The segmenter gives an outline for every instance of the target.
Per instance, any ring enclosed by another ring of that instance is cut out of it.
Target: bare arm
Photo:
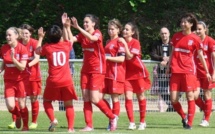
[[[27,60],[23,60],[19,62],[14,56],[15,52],[14,48],[11,48],[11,57],[14,64],[20,71],[23,71],[24,70],[26,66]]]
[[[63,13],[62,17],[61,15],[61,19],[63,26],[63,39],[65,40],[69,40],[68,37],[68,35],[66,27],[66,21],[68,17],[67,18],[67,13]]]
[[[40,58],[40,56],[38,54],[34,53],[34,59],[30,62],[28,64],[29,68],[30,67],[38,63]]]
[[[166,74],[170,74],[170,65],[172,60],[172,56],[174,51],[171,51],[169,58],[169,61],[167,65]],[[172,45],[172,50],[174,50],[174,47]]]
[[[117,56],[115,57],[106,57],[106,61],[107,60],[118,63],[123,62],[124,62],[125,58],[125,56]]]
[[[37,47],[35,48],[37,48],[35,52],[36,54],[40,55],[40,51],[42,44],[43,39],[45,35],[45,32],[43,31],[43,27],[40,27],[38,30],[38,38]]]
[[[119,38],[119,42],[123,42],[122,43],[124,46],[125,47],[126,59],[129,60],[133,58],[134,54],[131,53],[128,47],[127,43],[124,38]]]
[[[198,51],[199,58],[206,72],[206,76],[208,79],[209,82],[211,80],[211,76],[210,76],[208,68],[205,60],[203,55],[203,51],[201,49],[199,50]]]
[[[98,41],[99,38],[96,36],[92,35],[79,26],[76,18],[74,17],[71,18],[72,22],[72,26],[78,30],[87,38],[92,41]]]

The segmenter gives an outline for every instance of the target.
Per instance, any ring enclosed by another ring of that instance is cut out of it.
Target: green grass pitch
[[[75,115],[76,115],[75,120],[75,133],[80,134],[86,133],[89,134],[106,134],[110,133],[117,134],[168,134],[214,134],[215,130],[215,117],[212,115],[210,122],[210,126],[206,128],[201,128],[203,127],[198,126],[202,118],[202,112],[198,113],[196,113],[193,125],[193,129],[191,130],[183,130],[181,120],[177,113],[173,112],[167,113],[147,113],[146,117],[147,127],[145,130],[141,131],[136,130],[130,131],[132,130],[127,130],[128,125],[128,121],[126,113],[121,113],[118,122],[118,128],[115,132],[110,132],[106,131],[106,128],[108,123],[108,119],[100,112],[95,112],[93,116],[94,126],[95,131],[89,132],[80,132],[79,130],[85,126],[83,115],[83,112],[76,112]],[[57,127],[55,132],[48,132],[49,122],[48,118],[44,112],[40,112],[38,122],[38,128],[35,130],[31,130],[27,132],[23,132],[26,134],[36,134],[41,133],[39,134],[48,133],[57,133],[55,134],[62,133],[68,133],[67,130],[67,124],[65,114],[66,113],[62,111],[58,111],[54,113],[56,117],[57,118],[59,123]],[[0,111],[0,134],[7,134],[24,133],[17,129],[9,129],[8,130],[7,125],[11,123],[11,114],[10,114],[6,111]],[[135,112],[135,117],[136,125],[140,124],[139,123],[139,117],[138,112]],[[31,121],[31,116],[30,119]]]

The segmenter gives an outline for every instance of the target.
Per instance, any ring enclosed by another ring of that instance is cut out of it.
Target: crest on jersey
[[[188,43],[189,46],[193,45],[193,40],[189,40]]]
[[[203,47],[203,48],[205,51],[208,50],[208,45],[204,44]]]
[[[33,47],[31,45],[29,49],[30,51],[31,53],[33,51]]]
[[[109,48],[109,49],[113,49],[114,48],[114,44],[111,44]]]
[[[20,59],[20,55],[18,54],[16,54],[16,59],[19,60]]]

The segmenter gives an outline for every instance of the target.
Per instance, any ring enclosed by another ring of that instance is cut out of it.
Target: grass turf
[[[105,134],[109,133],[120,134],[140,134],[144,133],[151,134],[182,134],[180,133],[187,134],[200,134],[204,133],[211,134],[215,132],[215,117],[213,116],[211,117],[210,126],[206,128],[201,128],[203,127],[198,126],[202,118],[202,112],[196,114],[195,117],[192,130],[183,130],[181,120],[177,113],[171,112],[173,113],[147,113],[146,117],[147,127],[146,129],[142,131],[134,130],[133,131],[127,130],[128,125],[128,121],[126,113],[121,113],[120,117],[118,121],[118,128],[115,132],[110,132],[106,131],[106,128],[108,123],[108,119],[100,112],[95,112],[93,118],[94,124],[94,128],[95,130],[91,132],[86,132],[89,134]],[[9,129],[8,130],[7,125],[11,123],[11,114],[10,114],[6,111],[0,111],[0,133],[2,134],[23,133],[18,129]],[[26,134],[33,134],[42,133],[40,134],[46,133],[50,133],[52,132],[48,132],[49,122],[48,118],[44,112],[40,112],[38,122],[38,128],[35,130],[31,130],[27,132],[24,133]],[[59,123],[54,133],[67,133],[67,124],[65,114],[65,112],[60,111],[62,112],[55,112],[55,115],[58,120]],[[83,112],[76,112],[75,123],[75,129],[77,134],[82,133],[87,133],[85,132],[79,132],[79,130],[83,128],[85,125],[83,116]],[[136,125],[138,125],[138,119],[139,117],[137,112],[135,112],[135,115]]]

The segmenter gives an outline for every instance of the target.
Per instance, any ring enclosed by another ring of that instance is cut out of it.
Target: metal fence
[[[160,74],[155,74],[155,69],[157,64],[158,63],[153,61],[147,60],[143,60],[143,61],[147,68],[150,73],[150,78],[153,85],[151,89],[145,92],[145,95],[147,99],[147,112],[164,112],[169,111],[168,106],[164,100],[162,98],[162,94],[167,94],[169,93],[160,92],[161,88],[164,88],[162,87],[158,87],[160,86],[159,81],[160,83],[168,81],[169,79],[168,77],[162,78],[159,77]],[[72,59],[74,60],[70,60],[70,62],[73,62],[75,71],[74,70],[73,78],[77,95],[78,95],[79,100],[75,101],[74,102],[75,111],[82,111],[83,107],[83,102],[81,94],[80,83],[80,70],[82,66],[82,60],[80,59]],[[48,69],[47,60],[45,59],[40,59],[41,72],[42,76],[42,90],[43,92],[46,83],[45,83],[48,73]],[[1,73],[0,76],[0,109],[2,110],[6,110],[5,102],[4,97],[4,90],[3,73]],[[185,111],[186,109],[187,111],[187,104],[186,99],[184,94],[182,94],[180,100]],[[124,95],[120,95],[121,112],[125,112],[125,106]],[[135,95],[134,96],[134,110],[138,112],[139,107],[138,106],[138,102]],[[54,101],[56,102],[53,102],[55,110],[59,110],[59,106],[61,105],[58,101]],[[40,106],[40,110],[43,111],[42,98],[42,93],[39,97]],[[31,110],[30,102],[29,98],[28,100],[27,98],[27,105]],[[108,95],[106,95],[106,99],[110,100]],[[94,106],[94,110],[98,110],[98,108]],[[214,97],[214,92],[213,95]]]

